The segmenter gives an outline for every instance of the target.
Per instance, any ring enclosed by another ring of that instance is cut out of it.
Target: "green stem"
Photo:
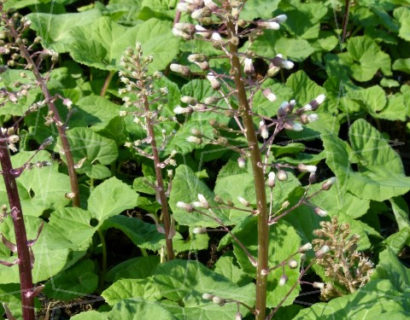
[[[256,282],[256,320],[265,320],[266,308],[266,302],[267,280],[266,275],[263,275],[262,270],[268,270],[268,256],[269,234],[268,217],[269,219],[266,197],[264,172],[261,165],[262,161],[261,154],[256,134],[244,84],[242,78],[242,74],[241,65],[238,56],[238,48],[233,41],[230,41],[229,47],[232,71],[234,78],[239,104],[239,110],[244,123],[248,145],[250,152],[256,196],[258,215],[258,258]],[[233,23],[229,20],[228,25],[228,31],[231,39],[236,38],[235,27]]]
[[[173,230],[171,230],[171,219],[168,207],[168,201],[167,197],[165,193],[166,192],[162,175],[162,171],[160,165],[161,164],[154,131],[154,125],[151,118],[150,114],[149,103],[147,95],[143,95],[142,99],[144,104],[144,109],[146,113],[146,124],[148,135],[151,139],[152,155],[153,155],[154,167],[156,178],[156,189],[157,197],[160,201],[163,221],[164,221],[165,237],[167,253],[168,260],[174,259],[175,257],[173,249],[172,236]]]
[[[102,247],[102,254],[101,269],[99,283],[99,291],[101,292],[103,289],[105,280],[105,276],[107,268],[107,248],[105,238],[103,232],[100,230],[98,230],[98,233]]]
[[[105,96],[107,90],[110,84],[115,73],[116,72],[110,71],[106,78],[103,86],[100,93],[100,96]]]

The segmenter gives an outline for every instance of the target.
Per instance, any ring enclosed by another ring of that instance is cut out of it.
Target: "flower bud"
[[[212,32],[211,39],[215,45],[220,45],[222,43],[223,39],[221,36],[218,32]]]
[[[176,204],[177,208],[185,210],[188,212],[192,212],[193,210],[193,206],[190,204],[180,201],[179,200]]]
[[[204,5],[210,9],[212,11],[214,11],[218,9],[218,5],[214,2],[211,0],[204,0]]]
[[[214,103],[218,102],[219,98],[214,96],[209,96],[211,97],[208,97],[204,99],[204,103],[209,105],[216,104]]]
[[[325,285],[323,282],[313,282],[312,284],[313,288],[316,288],[321,290],[324,289]]]
[[[238,196],[238,198],[237,198],[240,203],[244,206],[247,207],[251,206],[250,205],[249,201],[248,201],[242,197]]]
[[[267,88],[263,90],[263,94],[265,97],[266,98],[271,102],[277,101],[276,100],[277,98],[275,94],[268,88]]]
[[[264,121],[262,120],[259,125],[260,130],[262,138],[266,140],[269,136],[269,132],[266,126]]]
[[[246,162],[244,158],[240,157],[237,159],[239,168],[245,168],[246,164]]]
[[[202,139],[198,137],[194,136],[188,136],[186,140],[191,143],[198,144],[198,145],[202,143]]]
[[[196,25],[195,28],[195,33],[205,38],[205,39],[209,39],[211,37],[212,33],[212,31],[208,30],[200,25]]]
[[[255,73],[255,70],[252,59],[248,58],[245,58],[244,61],[244,73],[248,75],[251,75]]]
[[[217,296],[215,296],[212,298],[212,302],[216,304],[221,305],[221,306],[225,304],[225,300]]]
[[[277,16],[273,19],[279,23],[283,23],[286,22],[287,18],[287,15],[283,14],[281,14]]]
[[[202,205],[202,207],[208,209],[210,207],[208,202],[204,195],[202,194],[198,194],[198,199],[199,201]]]
[[[272,188],[275,186],[275,179],[276,177],[275,172],[271,171],[270,173],[269,171],[268,178],[268,185],[271,189]]]
[[[310,123],[317,121],[319,118],[318,114],[314,113],[310,114],[307,116],[307,120],[309,124]]]
[[[323,245],[317,252],[316,250],[315,256],[318,258],[322,257],[325,254],[330,251],[330,247],[327,245]]]
[[[206,77],[211,84],[211,85],[214,90],[218,90],[221,86],[220,82],[217,79],[212,73],[208,73],[208,75]]]
[[[14,144],[18,142],[20,140],[18,135],[12,135],[7,138],[8,143]]]
[[[279,280],[279,286],[283,286],[287,283],[288,279],[289,278],[285,275],[282,275]]]
[[[197,9],[193,11],[191,15],[192,19],[196,19],[197,20],[203,18],[209,17],[211,14],[211,12],[209,8],[207,7],[203,7],[198,9]]]
[[[240,312],[238,311],[235,316],[235,320],[242,320],[242,316]]]
[[[207,232],[207,229],[203,227],[195,227],[194,229],[193,227],[192,233],[195,234],[203,234]]]
[[[279,170],[277,174],[277,177],[279,181],[283,181],[287,180],[288,176],[286,172],[287,171],[281,170]]]
[[[197,103],[197,99],[193,98],[195,97],[188,96],[184,96],[182,97],[181,98],[181,102],[186,104],[190,104],[193,105]]]
[[[190,73],[189,67],[178,64],[171,64],[170,66],[170,70],[176,73],[183,74],[181,75],[188,76]]]
[[[319,105],[323,103],[326,97],[324,94],[320,94],[315,100]]]
[[[288,261],[288,264],[291,269],[296,269],[298,266],[298,262],[294,259],[292,259]]]
[[[311,243],[307,243],[303,245],[299,248],[298,252],[299,251],[301,253],[307,252],[308,251],[312,249],[312,245]]]
[[[256,23],[259,28],[261,28],[271,30],[276,30],[280,29],[280,24],[278,22],[274,21],[259,21]]]
[[[317,167],[314,165],[310,165],[298,164],[298,170],[302,172],[306,172],[315,173],[317,171]]]
[[[67,199],[71,199],[70,200],[75,198],[75,193],[73,192],[68,192],[70,193],[66,193],[65,196]]]
[[[188,3],[182,2],[181,1],[177,4],[177,8],[176,9],[181,12],[188,12],[190,8]]]
[[[287,200],[283,202],[281,206],[281,210],[283,210],[287,208],[290,204],[291,203]]]
[[[203,299],[206,300],[211,300],[213,297],[213,295],[209,293],[204,293],[202,296]]]
[[[175,107],[173,111],[174,111],[175,114],[180,114],[191,113],[193,108],[189,107],[184,108],[178,105],[178,106]]]
[[[318,207],[316,207],[315,206],[314,211],[318,216],[323,217],[327,216],[328,214],[329,213],[325,210]]]
[[[187,60],[193,63],[198,62],[202,62],[207,60],[206,56],[202,54],[190,54],[187,59],[189,59]]]
[[[333,177],[329,179],[323,183],[321,189],[324,190],[329,190],[336,181],[336,177]]]

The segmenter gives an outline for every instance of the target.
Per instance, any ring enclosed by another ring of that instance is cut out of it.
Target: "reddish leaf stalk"
[[[165,234],[167,255],[169,261],[175,258],[174,254],[172,240],[171,220],[168,207],[168,203],[165,191],[161,168],[160,167],[161,162],[160,161],[157,145],[154,133],[154,130],[152,120],[150,116],[149,104],[147,96],[144,93],[143,98],[144,109],[146,114],[145,118],[148,134],[150,138],[155,171],[157,184],[156,188],[157,198],[159,199],[161,206],[162,216],[164,223]]]
[[[250,155],[252,166],[256,196],[258,215],[258,257],[256,291],[256,320],[265,320],[266,306],[266,300],[267,276],[262,274],[262,270],[269,270],[268,263],[269,229],[268,222],[268,213],[265,188],[265,181],[260,150],[248,100],[242,76],[241,65],[238,55],[238,47],[230,40],[229,48],[231,56],[231,63],[239,104],[239,109],[244,123],[248,144],[250,151]],[[232,22],[228,22],[228,29],[231,40],[236,36],[235,32],[235,28]]]
[[[13,174],[13,169],[10,157],[6,140],[6,136],[0,133],[0,161],[3,173],[2,172],[11,211],[11,215],[13,222],[15,234],[17,250],[21,292],[23,319],[26,320],[35,320],[34,305],[34,295],[32,294],[33,286],[31,268],[31,261],[23,215],[15,177]]]
[[[78,207],[80,206],[79,186],[74,166],[74,162],[70,148],[69,142],[66,133],[66,129],[62,121],[56,106],[44,79],[26,47],[22,42],[11,21],[7,20],[8,27],[12,36],[18,45],[22,56],[27,62],[32,72],[36,79],[37,83],[41,89],[49,109],[53,113],[54,121],[55,121],[59,136],[61,140],[64,154],[66,159],[71,188],[71,191],[74,195],[72,199],[73,206]]]

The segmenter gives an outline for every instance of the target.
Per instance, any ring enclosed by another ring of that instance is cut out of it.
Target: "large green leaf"
[[[26,169],[17,180],[17,184],[19,191],[22,208],[25,215],[40,216],[46,209],[56,209],[65,206],[69,201],[64,195],[71,190],[68,176],[59,172],[57,162],[51,165],[43,168],[34,168],[30,170]],[[24,165],[35,153],[31,152],[21,151],[12,158],[13,167],[18,168]],[[45,151],[40,151],[30,162],[45,161],[51,161],[51,155]],[[0,203],[8,203],[7,196],[3,179],[0,179]]]
[[[127,300],[123,300],[117,304],[113,306],[112,311],[108,315],[108,320],[114,320],[118,319],[125,320],[134,320],[147,319],[151,318],[165,320],[178,320],[172,313],[168,311],[157,302],[151,302],[145,301],[137,302],[132,299]]]
[[[77,297],[81,297],[92,293],[97,289],[98,283],[98,276],[95,272],[95,263],[91,260],[84,260],[60,274],[50,279],[45,285],[44,292],[47,296],[47,297],[62,300],[71,300]]]
[[[180,224],[184,225],[206,227],[216,227],[220,225],[217,222],[199,213],[195,212],[189,213],[185,210],[177,207],[177,203],[181,201],[186,203],[190,203],[194,201],[198,201],[198,194],[203,194],[211,206],[217,206],[214,200],[214,193],[207,187],[205,183],[201,181],[189,167],[185,165],[180,165],[176,170],[172,184],[172,188],[169,201],[169,204],[172,210],[174,219]],[[218,218],[222,219],[225,223],[229,221],[225,213],[221,210],[217,210]]]
[[[322,138],[327,155],[326,163],[330,167],[337,177],[341,185],[345,185],[348,190],[360,198],[381,201],[406,193],[410,188],[410,178],[404,175],[402,162],[399,156],[389,145],[379,132],[364,120],[358,120],[350,127],[349,134],[354,154],[359,163],[359,171],[354,171],[350,165],[349,160],[349,150],[347,144],[340,139],[333,135],[323,135]]]
[[[94,95],[90,95],[85,97],[81,99],[76,103],[79,108],[78,112],[84,117],[86,123],[94,130],[98,132],[106,128],[112,119],[120,115],[119,114],[120,106],[108,100],[103,97]]]
[[[105,181],[96,187],[92,192],[88,200],[88,210],[93,213],[95,218],[99,220],[99,223],[103,223],[107,218],[117,215],[125,210],[136,207],[138,195],[131,187],[114,177]]]
[[[159,300],[161,296],[160,292],[156,283],[149,279],[122,279],[117,281],[107,289],[103,291],[102,295],[107,303],[110,305],[114,305],[122,300],[129,299],[142,299],[148,301],[154,301]]]
[[[111,174],[109,170],[104,166],[112,163],[118,156],[118,150],[115,141],[104,137],[89,128],[83,127],[78,127],[67,131],[67,136],[74,161],[78,165],[77,172],[82,173],[86,173],[90,178],[101,179],[109,177]],[[62,154],[63,152],[60,140],[56,147]]]
[[[101,12],[97,9],[90,10],[78,13],[54,14],[36,12],[28,15],[27,17],[31,22],[31,28],[36,31],[37,35],[41,37],[44,46],[57,52],[67,52],[68,45],[74,41],[70,32],[75,28],[85,25],[89,25],[102,16]]]
[[[156,267],[160,262],[158,256],[149,256],[145,257],[139,257],[130,259],[123,262],[110,269],[105,276],[105,280],[108,281],[114,282],[120,279],[140,279],[150,276],[154,271]]]
[[[51,2],[58,4],[67,4],[75,2],[77,0],[7,0],[5,3],[4,7],[6,10],[13,9],[11,10],[16,10],[24,8],[28,6],[35,6],[45,4],[47,4]]]
[[[348,53],[353,62],[350,66],[353,78],[358,81],[362,82],[371,80],[379,69],[386,75],[391,75],[391,61],[389,55],[383,52],[373,40],[365,36],[361,36],[348,39],[347,47]]]
[[[170,23],[155,19],[151,19],[132,28],[125,28],[104,17],[95,21],[90,25],[82,26],[74,28],[70,34],[74,40],[67,49],[70,53],[75,61],[101,69],[110,70],[117,70],[119,66],[119,60],[126,48],[135,46],[135,42],[141,42],[145,55],[152,55],[154,59],[149,68],[152,71],[163,69],[174,57],[178,51],[178,47],[179,39],[172,36]]]
[[[401,6],[403,7],[396,8],[394,11],[394,16],[399,22],[400,23],[399,36],[405,40],[410,41],[410,9],[407,7]]]
[[[234,299],[248,304],[253,305],[255,301],[255,286],[252,282],[245,286],[240,287],[219,274],[215,273],[204,266],[200,262],[187,260],[175,260],[159,265],[154,276],[154,281],[158,286],[163,296],[174,301],[184,301],[187,306],[200,305],[205,305],[210,303],[202,298],[203,293],[209,293],[225,299]]]
[[[379,258],[379,262],[376,268],[375,272],[372,276],[373,279],[387,279],[391,281],[396,290],[405,292],[408,291],[410,284],[410,269],[405,266],[402,263],[393,252],[393,251],[388,248],[380,253]],[[410,304],[408,299],[407,304]]]
[[[243,19],[252,20],[256,18],[260,18],[264,19],[272,17],[272,13],[277,9],[280,0],[248,0],[245,5],[241,13],[241,18]]]
[[[118,215],[110,218],[102,225],[101,230],[106,230],[110,228],[114,228],[120,230],[126,234],[129,239],[137,246],[142,248],[151,250],[156,251],[160,249],[165,243],[165,239],[164,235],[158,232],[155,225],[144,222],[139,219]]]
[[[409,315],[408,310],[408,301],[410,297],[408,293],[404,294],[395,290],[395,289],[389,280],[380,280],[371,282],[353,294],[348,295],[334,299],[326,303],[318,303],[309,308],[302,309],[294,319],[295,320],[343,320],[347,319],[356,320],[366,320],[379,319],[385,317],[396,320],[403,320],[408,319]]]
[[[410,58],[405,58],[407,59],[398,59],[394,61],[393,66],[392,65],[393,70],[396,70],[404,72],[410,74]]]

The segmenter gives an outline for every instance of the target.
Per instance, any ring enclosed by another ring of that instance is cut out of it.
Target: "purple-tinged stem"
[[[25,320],[35,320],[34,305],[34,295],[32,294],[33,286],[31,268],[31,261],[27,238],[23,215],[15,177],[13,174],[13,169],[7,144],[6,136],[0,133],[0,161],[2,169],[2,173],[8,197],[14,228],[17,248],[20,281],[23,318]]]

